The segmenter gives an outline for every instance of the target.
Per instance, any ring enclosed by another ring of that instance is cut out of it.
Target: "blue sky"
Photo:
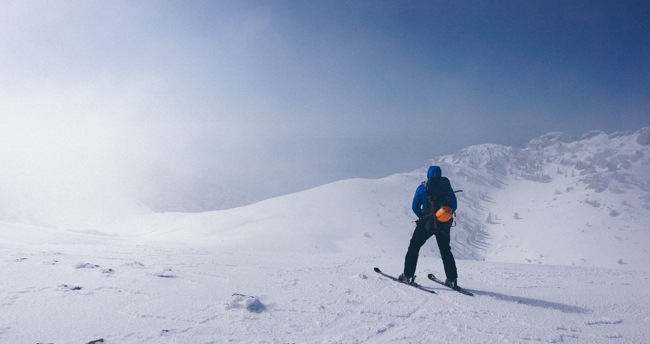
[[[374,178],[417,169],[432,157],[449,154],[469,145],[491,143],[522,147],[531,139],[551,131],[562,131],[577,138],[591,129],[609,132],[633,130],[650,125],[650,3],[641,1],[110,1],[4,1],[0,3],[0,111],[6,125],[0,130],[5,144],[0,157],[17,167],[0,175],[6,188],[18,177],[24,185],[60,185],[56,190],[65,190],[70,180],[83,180],[98,194],[105,194],[100,184],[129,193],[152,180],[162,184],[197,178],[231,188],[258,199],[290,193],[344,178],[363,177]],[[48,175],[23,172],[51,169]],[[33,186],[32,195],[46,192]]]

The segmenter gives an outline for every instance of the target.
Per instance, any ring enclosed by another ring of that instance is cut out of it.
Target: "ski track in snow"
[[[147,245],[112,241],[110,245],[61,245],[33,251],[2,245],[0,267],[7,277],[0,283],[0,343],[87,343],[101,338],[106,343],[215,343],[238,342],[265,343],[385,343],[455,342],[472,343],[500,342],[587,343],[641,343],[648,342],[650,273],[608,269],[458,261],[461,284],[477,296],[467,297],[425,280],[426,271],[439,272],[442,268],[438,258],[421,258],[418,281],[436,290],[438,295],[430,295],[379,276],[371,270],[377,265],[390,274],[401,270],[402,256],[356,256],[341,254],[232,253],[182,245]],[[255,296],[264,307],[261,311],[227,307],[234,293]]]

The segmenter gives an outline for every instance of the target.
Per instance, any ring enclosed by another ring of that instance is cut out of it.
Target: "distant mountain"
[[[159,183],[155,192],[150,196],[143,199],[143,203],[153,211],[158,213],[165,212],[177,212],[194,213],[227,209],[247,205],[255,202],[255,200],[237,192],[217,185],[197,180],[187,181],[171,181],[164,183]]]
[[[647,223],[650,218],[650,127],[634,132],[606,134],[598,131],[588,133],[576,141],[561,133],[551,133],[532,140],[523,148],[487,144],[468,147],[454,154],[433,159],[416,171],[375,180],[350,179],[232,209],[196,214],[171,213],[145,215],[100,231],[146,240],[178,240],[214,244],[223,251],[338,252],[404,256],[413,229],[415,217],[410,209],[414,190],[423,181],[428,165],[439,165],[456,190],[461,189],[455,226],[452,230],[452,250],[457,258],[505,262],[635,268],[650,269],[650,234]],[[424,256],[438,256],[435,240],[430,240],[420,253]]]

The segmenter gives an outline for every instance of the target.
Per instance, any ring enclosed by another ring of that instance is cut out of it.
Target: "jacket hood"
[[[441,175],[441,168],[438,166],[430,166],[427,173],[427,178],[436,177],[440,177]]]

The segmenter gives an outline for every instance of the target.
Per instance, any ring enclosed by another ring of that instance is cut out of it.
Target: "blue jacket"
[[[420,218],[423,211],[424,212],[429,211],[429,205],[427,200],[426,189],[425,183],[422,183],[416,190],[413,200],[412,205],[412,209],[418,218]],[[441,168],[438,166],[430,166],[427,173],[427,178],[441,176]],[[457,198],[453,192],[450,196],[451,206],[454,211],[457,209]]]

